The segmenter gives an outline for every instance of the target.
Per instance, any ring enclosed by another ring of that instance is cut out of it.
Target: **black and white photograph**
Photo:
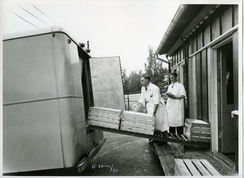
[[[243,104],[243,0],[181,1],[175,0],[27,0],[1,0],[0,4],[1,62],[2,100],[0,129],[1,143],[0,152],[1,164],[0,177],[26,177],[123,176],[212,176],[216,177],[227,176],[243,177],[243,130],[242,112]]]

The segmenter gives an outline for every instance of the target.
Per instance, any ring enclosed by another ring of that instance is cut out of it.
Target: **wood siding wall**
[[[176,50],[172,56],[172,63],[171,67],[175,68],[175,66],[183,60],[185,60],[183,54],[183,50],[187,50],[185,53],[188,55],[191,55],[217,38],[221,35],[229,30],[238,24],[238,5],[221,5],[198,29],[189,37],[190,45],[188,48],[184,49],[182,45]],[[208,50],[207,48],[189,58],[188,65],[188,91],[189,113],[188,117],[201,119],[209,122],[209,117],[208,84],[208,59]],[[233,58],[238,62],[238,56]]]

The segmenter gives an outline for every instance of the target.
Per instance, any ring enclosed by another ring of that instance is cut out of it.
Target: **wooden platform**
[[[180,176],[221,176],[221,174],[205,159],[175,159],[175,175]]]
[[[165,176],[174,176],[178,174],[175,171],[175,159],[185,159],[202,160],[204,159],[212,165],[216,171],[220,173],[223,176],[230,176],[237,175],[234,170],[233,167],[234,164],[229,158],[225,157],[221,159],[220,159],[219,155],[215,155],[211,152],[209,148],[199,147],[186,147],[185,145],[185,152],[182,152],[183,148],[182,149],[183,145],[178,143],[172,143],[168,142],[167,144],[163,144],[159,142],[158,143],[154,143],[155,149],[157,153],[161,163],[161,165],[165,173]]]

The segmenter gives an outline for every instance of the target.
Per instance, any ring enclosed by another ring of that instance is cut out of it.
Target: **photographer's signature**
[[[105,163],[101,164],[92,164],[92,169],[94,169],[98,168],[99,169],[104,168],[108,168],[110,172],[118,172],[118,168],[117,170],[114,166],[114,164],[110,165]]]

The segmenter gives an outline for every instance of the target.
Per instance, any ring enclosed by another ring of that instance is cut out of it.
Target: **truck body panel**
[[[70,36],[60,28],[53,27],[48,29],[44,29],[8,35],[4,37],[3,48],[3,173],[65,168],[74,166],[87,155],[103,138],[103,132],[99,131],[88,133],[86,129],[87,123],[85,113],[85,107],[89,107],[89,104],[84,105],[84,95],[88,95],[91,93],[83,93],[83,88],[88,86],[81,86],[87,83],[82,81],[83,69],[83,61],[90,58],[81,58],[80,51],[84,52]]]

